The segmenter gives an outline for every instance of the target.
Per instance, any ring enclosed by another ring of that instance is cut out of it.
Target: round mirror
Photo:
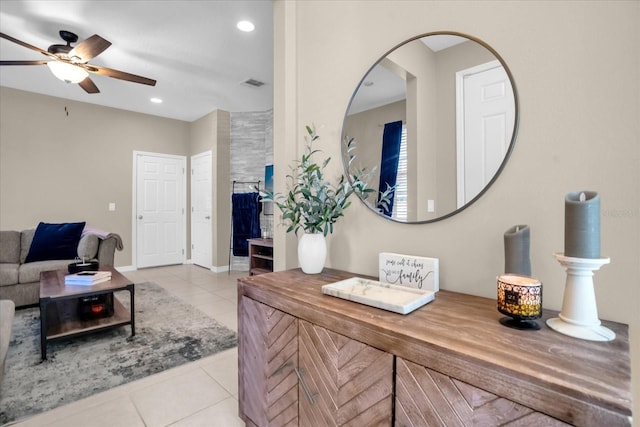
[[[363,200],[368,207],[388,219],[406,223],[426,223],[446,218],[468,207],[487,190],[501,172],[514,146],[518,124],[518,98],[513,78],[505,62],[490,46],[474,37],[455,32],[434,32],[415,37],[395,47],[374,64],[358,84],[346,112],[343,127],[343,161],[350,180],[355,176],[364,177],[371,191]]]

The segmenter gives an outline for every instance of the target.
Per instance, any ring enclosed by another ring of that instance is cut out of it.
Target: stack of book
[[[111,271],[83,271],[73,274],[69,274],[65,276],[65,285],[77,285],[90,286],[99,283],[111,280]]]

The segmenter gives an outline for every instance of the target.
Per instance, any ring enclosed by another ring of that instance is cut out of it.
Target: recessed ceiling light
[[[159,104],[163,102],[163,100],[159,98],[155,97],[153,98],[152,98],[149,100],[153,103],[155,103]]]
[[[243,21],[239,21],[237,24],[237,28],[242,31],[246,32],[250,32],[254,30],[255,26],[252,22],[244,20]]]

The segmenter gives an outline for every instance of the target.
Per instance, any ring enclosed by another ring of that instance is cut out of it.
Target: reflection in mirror
[[[448,217],[462,210],[478,199],[495,180],[504,166],[515,142],[518,119],[517,95],[512,77],[505,63],[493,49],[478,39],[457,33],[438,32],[416,37],[394,48],[380,59],[363,78],[356,89],[346,113],[343,128],[343,140],[355,139],[355,147],[349,154],[344,143],[343,154],[348,175],[359,169],[374,171],[369,185],[378,193],[390,186],[396,188],[387,210],[370,197],[363,202],[379,214],[399,222],[430,222]],[[356,156],[349,165],[348,154]]]

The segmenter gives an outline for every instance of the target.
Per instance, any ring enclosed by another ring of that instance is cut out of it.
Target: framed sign
[[[379,254],[379,281],[385,283],[396,285],[406,286],[420,289],[431,290],[435,292],[439,291],[439,260],[436,258],[431,258],[383,252]]]

